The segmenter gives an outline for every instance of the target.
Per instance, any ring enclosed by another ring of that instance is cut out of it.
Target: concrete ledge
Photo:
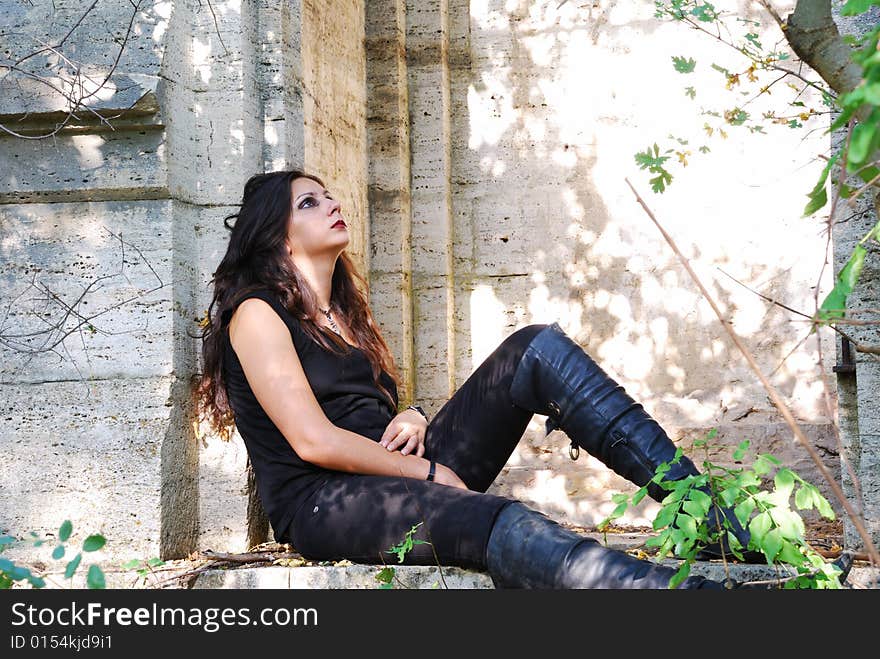
[[[383,566],[365,565],[353,565],[345,567],[327,566],[312,566],[290,567],[278,566],[243,568],[224,570],[209,570],[199,575],[192,587],[197,589],[378,589],[382,584],[376,578]],[[442,567],[442,580],[437,566],[395,566],[394,589],[490,589],[494,586],[488,574],[454,567]]]
[[[344,567],[334,566],[305,566],[295,567],[273,566],[204,571],[195,581],[192,588],[201,589],[378,589],[382,584],[375,578],[382,568],[374,565],[353,565]],[[488,574],[454,567],[442,567],[443,582],[436,566],[395,566],[396,579],[394,589],[494,589],[493,584]],[[731,577],[739,581],[774,579],[777,575],[773,568],[765,565],[747,564],[733,564],[729,566]],[[852,588],[870,588],[872,581],[880,578],[880,570],[864,567],[854,567],[849,576],[848,585]],[[692,573],[714,579],[724,579],[724,566],[719,562],[702,562],[693,564]],[[674,567],[679,563],[665,560],[663,564]]]

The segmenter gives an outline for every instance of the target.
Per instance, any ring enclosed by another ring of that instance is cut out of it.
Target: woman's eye
[[[300,209],[305,208],[307,203],[313,202],[316,200],[312,197],[306,197],[300,204]]]

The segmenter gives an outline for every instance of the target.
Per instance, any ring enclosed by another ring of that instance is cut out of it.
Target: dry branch
[[[678,248],[674,240],[665,230],[627,177],[625,180],[639,203],[659,230],[711,307],[731,339],[744,356],[752,370],[759,378],[774,404],[780,412],[799,442],[807,452],[852,521],[874,563],[880,566],[880,555],[859,516],[845,496],[840,487],[828,471],[815,449],[800,429],[792,413],[776,389],[764,375],[750,351],[733,330],[730,321],[724,318],[714,299],[691,267],[689,261]]]

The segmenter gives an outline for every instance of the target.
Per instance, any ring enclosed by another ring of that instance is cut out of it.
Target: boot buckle
[[[580,448],[575,442],[576,441],[572,440],[569,449],[569,456],[571,460],[575,461],[579,458]]]

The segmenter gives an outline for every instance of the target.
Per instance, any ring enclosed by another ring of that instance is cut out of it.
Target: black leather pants
[[[510,386],[517,367],[531,339],[548,325],[532,324],[513,332],[488,356],[428,423],[425,456],[453,469],[468,486],[469,491],[410,478],[358,475],[333,472],[301,507],[288,530],[277,535],[279,540],[289,540],[304,557],[315,560],[336,560],[344,558],[361,563],[396,563],[396,556],[388,552],[415,525],[422,523],[412,538],[428,541],[433,545],[415,544],[403,564],[444,564],[486,570],[486,548],[496,515],[514,500],[485,493],[509,459],[534,413],[515,405],[511,397]]]

